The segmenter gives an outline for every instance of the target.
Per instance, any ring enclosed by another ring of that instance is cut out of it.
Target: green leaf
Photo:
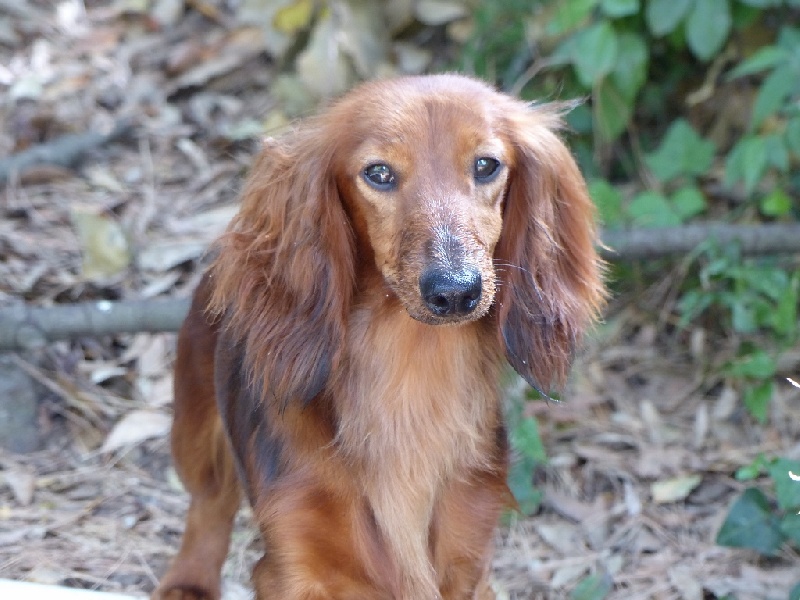
[[[594,179],[589,182],[588,187],[591,196],[598,209],[601,222],[607,227],[614,227],[622,224],[622,196],[618,190],[607,181],[602,179]]]
[[[527,515],[534,514],[538,509],[541,503],[543,497],[543,493],[533,485],[533,470],[535,466],[526,460],[512,461],[509,471],[508,482],[509,486],[522,514]]]
[[[656,192],[643,192],[634,198],[628,208],[628,212],[635,224],[644,227],[663,227],[676,226],[681,224],[681,219],[674,211],[671,205],[664,196]]]
[[[794,586],[790,592],[788,600],[800,600],[800,583],[799,583]],[[800,544],[800,542],[795,541],[797,542],[796,543]]]
[[[705,197],[697,187],[693,186],[688,186],[680,189],[672,195],[671,201],[674,211],[683,222],[705,211],[707,207],[707,203]]]
[[[739,358],[739,359],[730,366],[729,373],[734,376],[756,379],[765,379],[773,377],[777,368],[775,360],[762,350],[757,349]]]
[[[602,574],[592,574],[580,581],[573,590],[570,595],[570,600],[604,600],[612,590],[613,586],[613,582],[609,576]]]
[[[707,61],[717,54],[729,36],[732,24],[729,0],[697,0],[689,14],[686,25],[686,40],[689,47],[696,56],[702,60]]]
[[[778,298],[778,305],[771,314],[771,324],[774,331],[780,335],[791,338],[797,336],[798,318],[798,304],[800,304],[800,272],[793,275],[790,281]]]
[[[761,211],[765,216],[776,217],[780,217],[789,214],[792,208],[792,199],[781,189],[776,188],[766,196],[762,198],[759,205]]]
[[[542,463],[546,462],[546,453],[540,437],[537,420],[529,417],[527,418],[522,418],[511,431],[511,440],[514,447],[521,455],[538,463]]]
[[[741,467],[735,472],[735,479],[739,481],[745,481],[754,479],[758,477],[763,473],[764,473],[768,462],[763,454],[759,453],[757,457],[749,464]]]
[[[677,119],[671,126],[658,149],[654,152],[645,156],[645,162],[657,178],[663,182],[667,182],[680,175],[700,175],[706,173],[711,166],[714,157],[715,149],[713,142],[705,140],[698,135],[688,122],[683,119]]]
[[[592,107],[595,126],[602,140],[610,142],[616,139],[625,129],[629,123],[632,112],[632,103],[626,100],[616,87],[609,79],[605,79],[597,86]]]
[[[744,179],[745,191],[748,195],[752,194],[766,169],[768,161],[767,145],[765,138],[758,136],[749,136],[741,139],[731,151],[726,161],[726,181],[729,185]]]
[[[640,0],[601,0],[601,8],[606,15],[613,18],[617,18],[635,14],[637,14],[640,8]]]
[[[752,125],[754,129],[758,128],[766,118],[777,111],[786,103],[787,99],[796,86],[794,71],[790,65],[782,65],[774,70],[764,81],[759,89],[753,108]]]
[[[699,316],[713,304],[715,300],[714,295],[699,289],[694,289],[689,291],[681,297],[678,306],[681,316],[679,326],[682,328],[686,327],[690,322]]]
[[[783,173],[787,172],[789,168],[789,153],[783,136],[778,134],[772,134],[765,137],[766,152],[768,165],[774,167]]]
[[[645,15],[648,27],[655,37],[660,37],[672,32],[683,19],[686,15],[691,5],[691,0],[651,0],[647,2]]]
[[[747,76],[771,68],[786,61],[788,57],[788,53],[785,49],[774,46],[764,46],[754,53],[754,54],[737,65],[728,75],[728,80]]]
[[[649,58],[649,49],[643,38],[638,34],[630,32],[624,32],[618,35],[618,58],[611,76],[616,87],[625,98],[632,104],[638,93],[646,81]]]
[[[618,54],[618,41],[616,32],[608,21],[602,21],[587,28],[578,35],[573,51],[573,64],[579,80],[585,87],[590,88],[601,81],[614,68]]]
[[[716,542],[723,546],[749,548],[757,551],[765,555],[775,555],[779,549],[784,539],[778,518],[772,514],[767,497],[758,488],[748,488],[734,503],[717,535]]]
[[[765,381],[757,385],[746,388],[743,397],[743,402],[750,413],[759,423],[764,424],[767,420],[769,404],[773,394],[773,385],[772,381]]]
[[[555,15],[547,26],[547,34],[554,36],[558,36],[575,29],[587,19],[597,4],[598,0],[573,0],[575,1],[557,3]]]
[[[785,511],[791,511],[795,513],[800,509],[800,483],[791,479],[789,475],[790,471],[796,474],[800,472],[800,461],[780,458],[772,462],[768,468],[768,472],[775,485],[776,497],[780,508]]]
[[[791,513],[784,515],[780,522],[780,529],[784,536],[794,543],[795,546],[800,546],[800,515],[792,511]],[[800,585],[797,590],[800,591]]]
[[[787,124],[784,135],[787,147],[796,155],[800,155],[800,117],[792,117]]]
[[[746,300],[746,298],[736,297],[731,307],[732,315],[732,324],[735,331],[739,333],[753,333],[758,330],[758,325],[754,309]]]
[[[778,39],[778,46],[785,49],[795,56],[800,46],[800,29],[786,26],[781,29]]]

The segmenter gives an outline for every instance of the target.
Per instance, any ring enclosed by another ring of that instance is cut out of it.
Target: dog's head
[[[335,136],[348,149],[337,154],[336,169],[337,183],[358,227],[364,228],[378,268],[386,283],[412,317],[428,324],[445,324],[477,319],[487,314],[494,300],[497,276],[493,262],[494,251],[501,234],[503,206],[515,154],[504,128],[496,93],[480,83],[462,77],[440,76],[436,77],[398,79],[364,85],[333,108],[331,125],[336,129]]]
[[[574,346],[602,303],[601,265],[595,250],[594,210],[575,162],[556,132],[561,128],[560,109],[551,105],[529,105],[458,74],[401,78],[364,84],[290,134],[267,145],[251,175],[241,211],[222,243],[214,272],[217,279],[215,304],[241,322],[242,335],[265,362],[282,361],[266,369],[283,373],[301,366],[311,373],[293,375],[287,392],[307,398],[317,392],[329,368],[334,365],[363,263],[379,271],[385,293],[396,296],[411,317],[430,325],[457,324],[484,318],[493,319],[510,363],[533,385],[546,389],[564,382]],[[245,323],[257,320],[257,334]],[[267,360],[265,345],[277,356]]]

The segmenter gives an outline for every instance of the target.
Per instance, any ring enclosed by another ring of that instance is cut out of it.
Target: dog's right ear
[[[292,401],[309,402],[321,391],[338,359],[354,288],[354,244],[352,230],[340,198],[331,169],[333,142],[320,123],[313,121],[279,139],[267,141],[253,166],[243,192],[240,210],[216,246],[217,255],[210,271],[213,293],[209,308],[222,317],[234,339],[244,346],[244,360],[251,384],[260,385],[265,398],[275,398],[284,406]]]

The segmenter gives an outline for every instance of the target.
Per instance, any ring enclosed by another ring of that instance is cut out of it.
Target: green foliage
[[[731,508],[716,538],[718,544],[725,546],[749,548],[769,556],[776,555],[785,538],[780,528],[780,518],[773,513],[769,500],[763,492],[756,488],[749,488],[738,498]]]
[[[733,504],[717,536],[716,543],[726,546],[748,548],[767,556],[775,556],[784,544],[788,543],[796,548],[800,548],[800,517],[797,513],[800,508],[800,484],[790,478],[789,472],[800,472],[800,462],[780,458],[767,461],[763,456],[759,456],[753,463],[739,470],[736,475],[738,479],[754,479],[764,472],[768,473],[774,492],[774,500],[769,497],[759,488],[748,488]]]
[[[777,265],[775,261],[743,259],[736,247],[720,248],[712,244],[707,244],[698,250],[698,277],[689,282],[690,288],[684,292],[678,303],[678,309],[681,314],[680,326],[684,327],[712,312],[720,323],[726,324],[741,341],[738,356],[726,366],[723,374],[742,390],[744,403],[751,415],[763,424],[767,420],[769,403],[773,394],[777,355],[797,342],[798,304],[800,300],[800,271],[792,273]]]
[[[517,413],[516,418],[510,419],[511,426],[510,433],[511,442],[516,452],[515,458],[512,462],[509,475],[509,485],[522,513],[528,515],[535,513],[538,509],[542,499],[542,492],[533,485],[532,474],[535,469],[546,462],[546,454],[540,437],[536,420],[529,417],[522,417]],[[521,412],[520,406],[517,412]]]
[[[713,163],[715,152],[714,144],[701,138],[685,119],[676,119],[667,131],[659,147],[653,152],[645,156],[645,160],[653,175],[662,182],[667,183],[681,176],[687,177],[704,175]]]

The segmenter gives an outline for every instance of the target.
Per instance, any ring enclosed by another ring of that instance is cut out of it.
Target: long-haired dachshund
[[[498,383],[505,357],[529,384],[546,391],[565,382],[574,349],[603,303],[602,266],[595,249],[594,209],[575,161],[559,137],[561,107],[525,104],[462,75],[435,75],[366,83],[282,138],[266,142],[244,189],[241,210],[217,245],[215,261],[199,287],[178,339],[172,448],[177,469],[192,497],[182,547],[153,596],[159,600],[217,599],[234,516],[245,492],[267,547],[252,576],[258,600],[414,600],[494,598],[489,582],[493,531],[510,494],[506,484],[508,451]]]

